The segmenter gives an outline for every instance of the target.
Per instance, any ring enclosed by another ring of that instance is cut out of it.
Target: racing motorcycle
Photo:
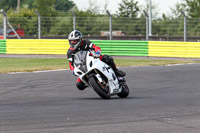
[[[110,99],[111,96],[117,95],[121,98],[126,98],[129,94],[129,89],[126,83],[126,81],[124,77],[117,77],[112,68],[98,58],[98,57],[92,55],[96,55],[95,54],[94,50],[86,51],[81,50],[74,55],[74,72],[75,76],[79,76],[80,79],[89,87],[93,88],[93,89],[101,98],[106,99]]]

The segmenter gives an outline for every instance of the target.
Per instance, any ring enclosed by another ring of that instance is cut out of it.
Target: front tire
[[[94,90],[101,98],[106,99],[110,99],[110,96],[109,91],[107,92],[104,90],[103,89],[98,83],[96,80],[97,79],[93,76],[89,78],[89,82]]]

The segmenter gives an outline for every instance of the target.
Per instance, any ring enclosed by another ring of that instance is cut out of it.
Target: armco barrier
[[[109,41],[111,40],[92,40],[93,43],[98,46],[101,47],[102,51],[102,54],[114,55],[119,56],[148,56],[148,42],[146,41],[129,41],[115,40]]]
[[[6,44],[6,54],[66,54],[69,47],[69,44],[67,40],[65,39],[7,39]]]
[[[6,40],[0,40],[0,54],[5,54],[6,52]]]
[[[154,41],[149,41],[148,48],[149,48],[149,52],[148,56],[161,57],[174,57],[191,58],[200,58],[200,43],[196,42],[170,42],[164,41],[160,42]]]

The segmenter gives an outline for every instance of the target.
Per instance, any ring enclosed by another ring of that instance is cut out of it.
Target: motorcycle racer
[[[72,71],[74,76],[74,65],[73,67],[74,54],[81,50],[87,50],[85,51],[94,50],[95,52],[95,54],[93,56],[100,59],[102,61],[110,66],[114,71],[117,76],[125,77],[126,73],[116,68],[113,57],[112,57],[108,55],[101,55],[101,48],[97,46],[90,41],[88,40],[84,40],[82,39],[82,35],[80,31],[76,30],[74,30],[69,34],[68,38],[70,46],[69,50],[68,48],[67,57],[69,62],[69,66]],[[76,85],[79,90],[84,90],[87,86],[78,78],[76,82]]]

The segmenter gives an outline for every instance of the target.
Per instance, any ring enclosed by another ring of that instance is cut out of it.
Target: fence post
[[[7,16],[4,10],[2,9],[0,12],[1,13],[3,14],[3,34],[5,40],[7,37]]]
[[[110,31],[110,40],[112,40],[112,16],[108,10],[106,11],[110,18],[110,27],[109,25],[110,29],[109,27]]]
[[[144,11],[143,11],[146,17],[146,41],[150,40],[149,39],[149,18],[148,14]]]
[[[151,0],[149,0],[149,36],[153,35],[152,34],[152,4]]]
[[[181,11],[181,12],[184,17],[184,42],[188,41],[187,40],[187,17],[183,11]]]
[[[37,10],[35,11],[38,16],[38,39],[41,39],[41,18],[40,14]]]
[[[72,9],[71,12],[73,16],[73,30],[76,30],[76,16],[74,12],[73,11]]]

